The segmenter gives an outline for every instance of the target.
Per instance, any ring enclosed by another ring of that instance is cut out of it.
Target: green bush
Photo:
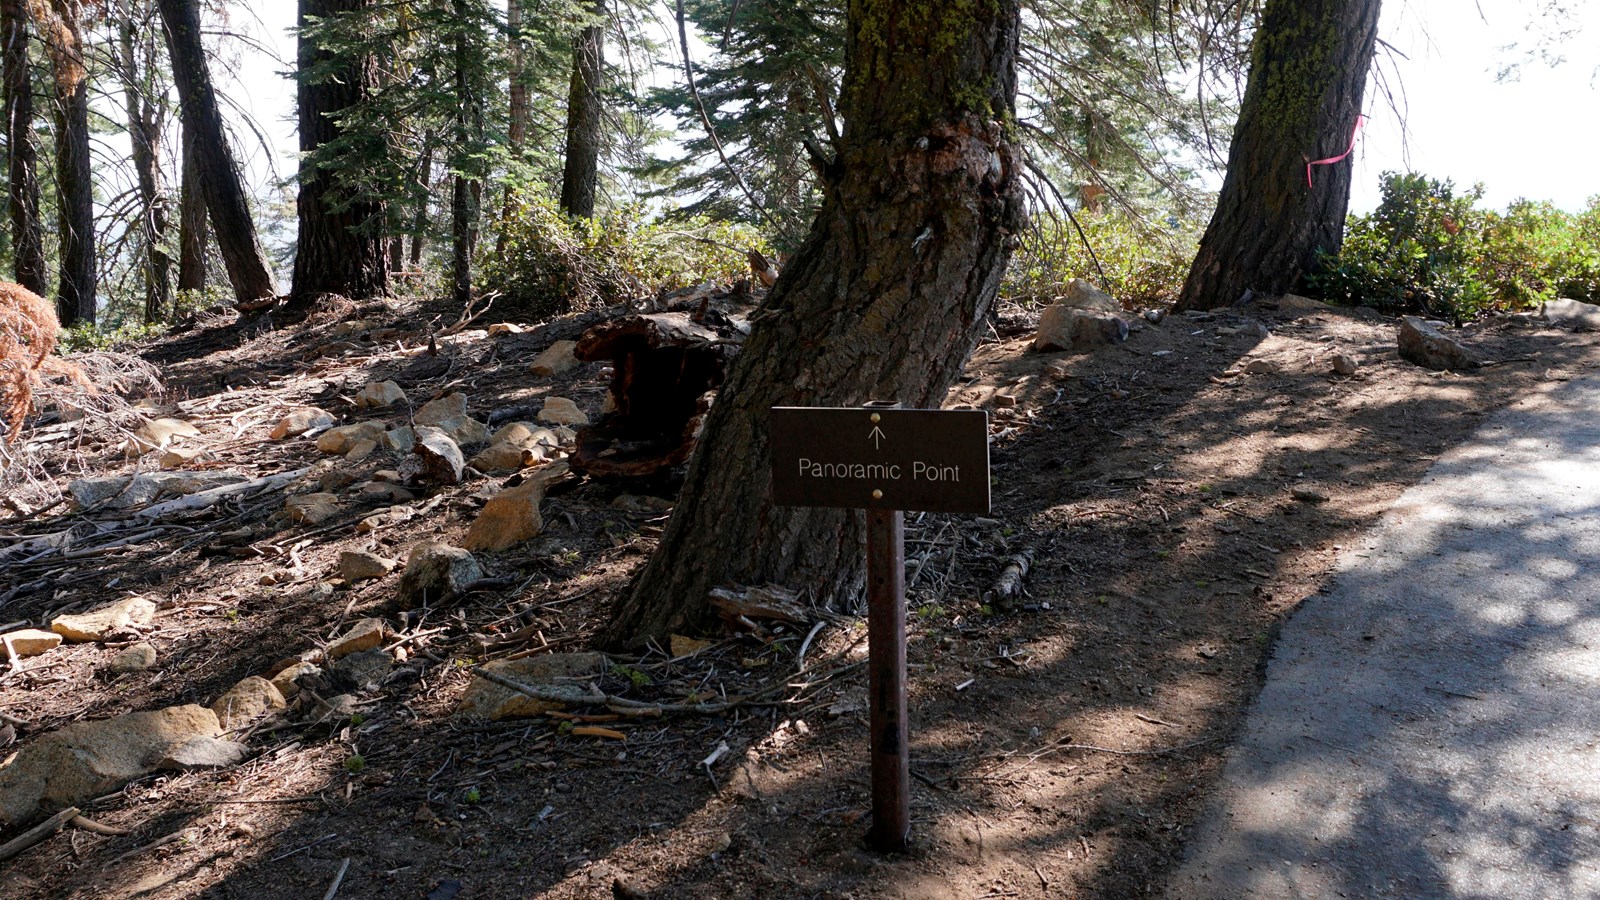
[[[501,225],[505,237],[503,249],[484,261],[481,279],[483,289],[502,293],[501,306],[538,319],[644,297],[663,289],[669,290],[710,281],[727,281],[750,272],[746,251],[754,248],[771,257],[771,250],[763,236],[748,226],[695,219],[668,222],[647,219],[641,207],[627,206],[593,219],[574,219],[561,212],[553,201],[541,196],[525,195],[518,199]]]
[[[1560,296],[1595,302],[1600,295],[1600,197],[1577,217],[1545,203],[1518,200],[1503,213],[1475,208],[1485,192],[1481,183],[1459,194],[1451,181],[1441,182],[1416,173],[1384,173],[1380,206],[1369,215],[1350,217],[1341,253],[1325,258],[1308,279],[1310,290],[1329,300],[1368,305],[1391,312],[1417,312],[1463,321],[1499,311],[1529,307]]]
[[[1121,210],[1097,213],[1077,212],[1077,219],[1095,253],[1092,258],[1076,228],[1069,221],[1027,233],[1012,258],[1002,288],[1002,297],[1026,304],[1049,304],[1075,278],[1083,278],[1130,306],[1162,306],[1176,301],[1196,251],[1204,222],[1169,217],[1156,228]]]

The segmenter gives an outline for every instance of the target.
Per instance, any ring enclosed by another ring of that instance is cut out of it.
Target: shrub
[[[48,301],[17,284],[0,282],[0,425],[4,426],[7,442],[14,442],[20,434],[22,423],[32,408],[34,391],[39,384],[48,359],[55,346],[59,323],[53,308]]]
[[[1122,210],[1097,213],[1079,212],[1075,215],[1095,253],[1092,258],[1076,228],[1068,221],[1028,232],[1011,260],[1001,291],[1004,298],[1026,304],[1049,304],[1075,278],[1081,278],[1105,290],[1128,306],[1159,306],[1176,301],[1197,248],[1204,222],[1169,217],[1159,226],[1151,226]]]
[[[1592,301],[1600,298],[1600,201],[1595,199],[1584,214],[1575,217],[1546,203],[1518,200],[1502,214],[1475,208],[1484,193],[1481,183],[1458,195],[1452,181],[1441,182],[1416,173],[1384,173],[1380,206],[1369,215],[1350,217],[1342,252],[1326,258],[1308,278],[1309,289],[1326,299],[1368,305],[1391,312],[1418,312],[1462,321],[1495,312],[1527,307],[1559,297]]]
[[[746,253],[750,248],[771,255],[766,239],[749,226],[696,219],[668,222],[647,219],[639,206],[627,206],[593,219],[571,219],[546,197],[525,195],[517,200],[502,225],[504,248],[484,262],[482,280],[484,289],[503,293],[502,305],[538,319],[644,297],[663,289],[674,289],[709,281],[726,281],[750,272]]]

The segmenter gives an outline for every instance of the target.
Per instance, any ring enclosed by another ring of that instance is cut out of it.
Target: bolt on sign
[[[870,763],[872,794],[871,845],[885,853],[906,849],[910,829],[909,760],[906,672],[903,510],[985,514],[991,509],[987,413],[980,410],[901,410],[893,403],[875,403],[863,408],[772,408],[769,440],[774,503],[789,506],[863,508],[866,513],[866,557],[868,606]]]

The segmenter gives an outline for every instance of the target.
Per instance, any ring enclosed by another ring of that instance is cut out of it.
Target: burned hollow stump
[[[613,365],[608,410],[593,425],[579,430],[571,466],[574,471],[596,477],[647,477],[687,461],[714,392],[723,383],[728,363],[736,356],[749,327],[742,317],[703,307],[698,312],[672,311],[623,316],[591,327],[579,341],[574,354],[582,361],[611,360]]]

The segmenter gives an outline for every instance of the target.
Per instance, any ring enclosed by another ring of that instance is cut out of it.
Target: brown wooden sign
[[[811,408],[776,407],[771,410],[770,437],[774,502],[778,505],[987,514],[991,510],[987,413],[980,410],[928,410],[885,408]]]

